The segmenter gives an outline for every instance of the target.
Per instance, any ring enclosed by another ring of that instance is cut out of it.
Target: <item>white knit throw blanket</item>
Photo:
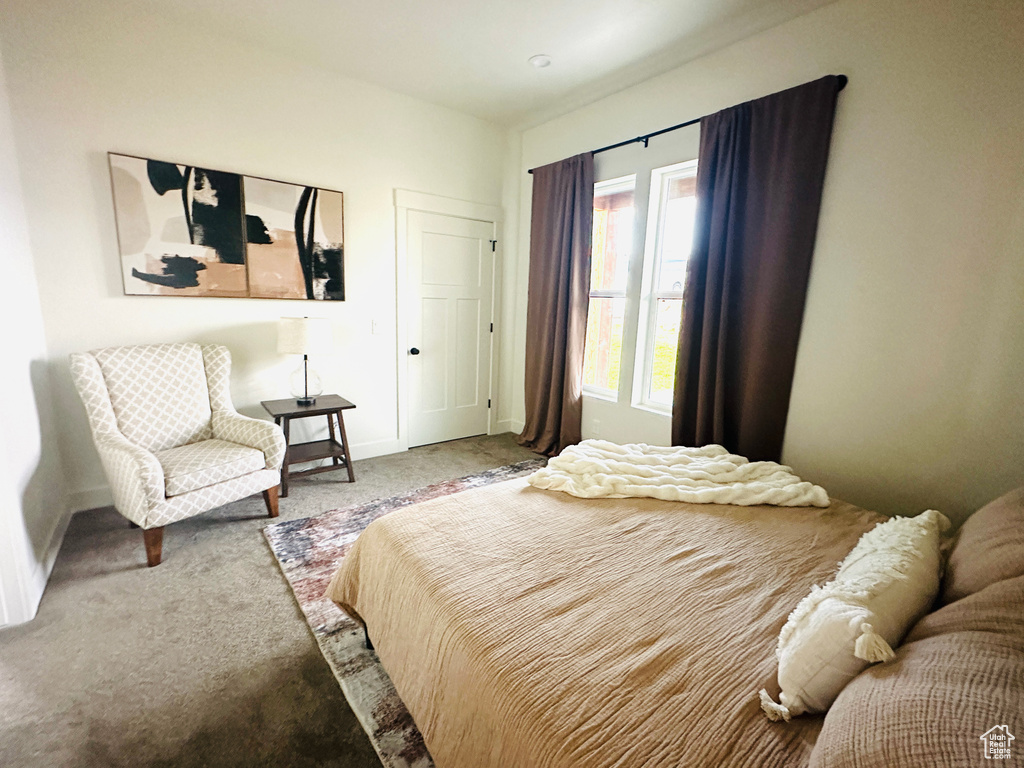
[[[709,445],[699,448],[650,446],[645,444],[617,444],[601,440],[585,440],[577,445],[568,447],[528,478],[528,482],[537,488],[563,491],[575,496],[586,498],[650,497],[664,500],[749,506],[759,505],[828,507],[830,502],[825,490],[795,476],[790,468],[771,461],[751,462],[741,456],[728,453],[721,445]]]

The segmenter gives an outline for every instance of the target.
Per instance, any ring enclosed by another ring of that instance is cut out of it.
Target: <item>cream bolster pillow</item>
[[[929,510],[913,518],[893,518],[866,532],[843,562],[833,580],[821,587],[815,586],[790,615],[780,633],[776,653],[779,663],[778,680],[781,690],[780,703],[774,702],[763,688],[760,692],[761,705],[770,720],[787,720],[805,712],[825,712],[846,685],[870,663],[890,660],[894,655],[892,649],[915,622],[928,611],[938,593],[941,567],[940,545],[943,532],[951,526],[949,520],[937,511]]]

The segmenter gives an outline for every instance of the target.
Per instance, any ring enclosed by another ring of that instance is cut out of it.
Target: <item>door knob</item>
[[[419,355],[421,351],[417,348],[414,347],[410,349],[410,354],[413,355]]]

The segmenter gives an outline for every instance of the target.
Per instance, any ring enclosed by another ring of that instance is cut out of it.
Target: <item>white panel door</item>
[[[491,327],[494,223],[411,210],[408,215],[407,242],[410,308],[409,313],[409,446],[416,446],[487,433],[490,383]]]

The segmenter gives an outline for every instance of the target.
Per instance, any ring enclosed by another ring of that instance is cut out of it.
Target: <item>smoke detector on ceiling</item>
[[[549,56],[542,54],[538,54],[529,58],[528,61],[532,66],[539,69],[548,67],[553,62]]]

